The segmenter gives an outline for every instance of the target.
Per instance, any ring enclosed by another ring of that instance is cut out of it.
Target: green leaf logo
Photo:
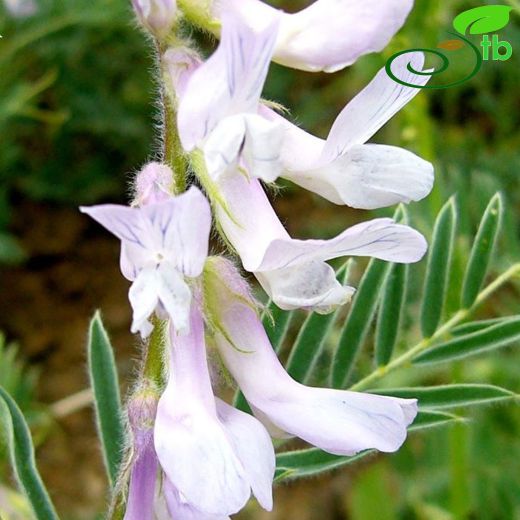
[[[483,34],[497,31],[504,27],[508,24],[512,7],[501,5],[490,5],[475,8],[465,11],[460,14],[454,19],[453,24],[456,31],[464,36],[469,28],[469,34]]]

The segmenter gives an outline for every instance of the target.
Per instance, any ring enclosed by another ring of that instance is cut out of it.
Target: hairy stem
[[[447,334],[456,326],[460,324],[472,314],[476,308],[488,298],[503,285],[512,278],[520,274],[520,264],[515,264],[506,271],[480,292],[471,308],[459,310],[431,336],[422,340],[404,353],[396,358],[386,365],[375,370],[367,376],[349,388],[352,390],[362,390],[368,388],[371,384],[397,369],[407,365],[413,358]]]

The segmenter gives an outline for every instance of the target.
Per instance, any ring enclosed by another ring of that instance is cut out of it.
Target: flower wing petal
[[[327,240],[304,240],[292,239],[288,240],[278,239],[272,241],[266,250],[263,260],[254,271],[268,271],[296,266],[311,260],[328,260],[344,256],[368,256],[389,261],[403,263],[409,263],[419,261],[426,251],[427,245],[423,236],[410,227],[395,223],[392,219],[380,218],[358,224],[347,229],[334,238]]]
[[[433,186],[433,165],[405,149],[392,146],[367,144],[369,145],[354,145],[330,163],[312,170],[302,171],[285,171],[283,176],[302,187],[318,194],[336,204],[342,204],[361,209],[373,209],[390,206],[402,202],[418,201],[427,196]]]
[[[421,89],[409,87],[400,84],[391,79],[383,67],[374,78],[341,112],[336,119],[329,133],[321,158],[322,164],[326,164],[343,154],[349,148],[355,144],[363,144],[381,128],[390,118],[419,93]],[[425,85],[430,78],[426,75],[416,75],[409,71],[407,67],[409,63],[416,71],[422,70],[424,62],[424,55],[419,52],[405,54],[394,60],[392,67],[393,73],[404,81],[418,85]]]
[[[143,338],[147,337],[151,332],[153,327],[148,319],[155,309],[158,303],[160,282],[159,282],[156,270],[151,268],[145,268],[140,271],[130,288],[129,293],[129,300],[133,310],[133,316],[131,328],[132,333],[140,332]]]
[[[254,494],[263,508],[270,511],[273,505],[272,490],[272,483],[276,464],[273,446],[269,434],[259,421],[250,415],[236,409],[219,399],[216,400],[217,413],[233,444],[236,452],[244,468]]]

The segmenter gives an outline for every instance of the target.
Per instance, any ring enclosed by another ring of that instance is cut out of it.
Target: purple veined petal
[[[127,505],[125,515],[123,520],[154,520],[154,505],[155,489],[157,477],[158,462],[153,447],[153,442],[150,442],[143,450],[135,461],[132,468],[128,493]]]
[[[105,204],[87,207],[80,207],[80,211],[88,215],[95,220],[122,241],[126,241],[144,249],[147,249],[149,245],[148,238],[145,233],[140,213],[138,209],[120,205],[110,204]]]
[[[166,476],[163,482],[163,491],[169,514],[168,520],[172,519],[177,520],[230,520],[229,516],[207,514],[200,511],[184,499],[184,498]]]
[[[239,114],[227,117],[220,121],[208,137],[203,146],[204,154],[208,173],[214,181],[219,181],[223,174],[236,174],[238,163],[243,162],[248,175],[271,183],[280,175],[282,168],[280,157],[280,152],[284,135],[284,129],[278,121],[271,121],[257,114]]]
[[[171,327],[170,377],[166,388],[159,401],[154,432],[155,448],[162,469],[185,503],[204,514],[222,517],[236,513],[245,505],[250,495],[250,486],[244,469],[226,433],[217,416],[208,370],[204,342],[204,330],[201,312],[194,302],[191,312],[190,335],[179,335]]]
[[[338,282],[333,267],[321,261],[309,261],[294,267],[269,271],[258,271],[254,274],[266,292],[279,308],[285,310],[302,309],[315,311],[319,313],[326,314],[338,307],[348,303],[355,291],[352,287],[342,285]]]
[[[159,300],[159,287],[161,282],[155,269],[151,268],[145,268],[140,271],[130,288],[129,293],[129,300],[133,310],[133,315],[131,329],[132,333],[140,332],[141,336],[146,339],[152,331],[153,327],[148,319],[155,309]]]
[[[219,399],[216,400],[217,413],[233,444],[236,452],[244,468],[251,485],[252,490],[261,506],[270,512],[273,506],[272,485],[276,465],[274,449],[269,434],[259,421],[250,415],[238,410]]]
[[[241,14],[252,27],[260,26],[275,15],[280,16],[280,27],[274,54],[275,61],[287,66],[304,70],[334,72],[354,63],[361,56],[368,53],[381,51],[403,24],[412,7],[413,0],[317,0],[308,7],[294,14],[281,13],[259,0],[217,0],[214,4],[214,12],[218,17],[220,13],[232,12]]]
[[[305,171],[285,171],[282,176],[298,185],[319,195],[334,203],[361,209],[375,209],[390,206],[395,204],[421,200],[429,194],[433,186],[434,177],[432,164],[404,149],[392,146],[369,144],[367,145],[354,145],[333,161],[323,166]]]
[[[349,102],[336,119],[329,133],[322,154],[320,165],[324,165],[340,156],[355,144],[363,144],[371,137],[394,115],[414,97],[419,93],[421,89],[409,87],[400,84],[391,79],[384,68],[378,72],[374,78],[353,100]],[[409,63],[415,70],[422,70],[424,63],[424,55],[420,52],[404,54],[393,61],[392,67],[393,73],[404,81],[418,85],[425,85],[431,76],[413,74],[407,67]]]
[[[199,276],[202,271],[204,263],[208,253],[209,239],[211,224],[211,212],[209,204],[206,198],[198,188],[192,186],[188,191],[164,203],[148,205],[142,208],[143,214],[150,223],[149,228],[150,234],[154,236],[154,243],[159,245],[157,252],[162,252],[175,264],[176,268],[186,276],[191,277]]]
[[[247,294],[237,294],[231,291],[220,290],[211,308],[214,317],[225,330],[226,334],[215,334],[215,341],[226,366],[237,382],[254,409],[258,410],[279,428],[329,452],[344,455],[351,455],[365,449],[373,448],[387,452],[396,451],[406,439],[406,429],[417,413],[416,399],[407,400],[348,391],[307,387],[296,382],[288,375],[280,363],[268,339],[258,315],[245,298]],[[236,348],[247,349],[247,354]],[[227,283],[227,278],[221,279],[221,283]],[[229,277],[229,273],[224,272],[224,277]]]
[[[312,239],[304,240],[292,239],[288,240],[280,239],[273,240],[269,245],[261,262],[253,271],[265,271],[293,267],[312,260],[320,260],[324,261],[344,256],[367,256],[399,263],[411,263],[419,261],[426,252],[427,244],[423,236],[418,232],[408,226],[397,224],[391,219],[385,218],[379,218],[355,225],[347,229],[334,238],[327,240],[316,240]]]
[[[220,44],[211,57],[192,74],[185,93],[181,98],[178,111],[178,124],[180,139],[185,150],[190,151],[201,143],[224,117],[247,112],[255,113],[268,69],[277,33],[277,18],[272,19],[260,28],[252,29],[236,16],[225,14],[222,18],[222,31]]]
[[[226,117],[219,122],[204,143],[203,148],[207,172],[214,181],[219,181],[222,176],[230,171],[235,172],[239,161],[239,157],[245,138],[246,126],[244,113],[232,116]]]

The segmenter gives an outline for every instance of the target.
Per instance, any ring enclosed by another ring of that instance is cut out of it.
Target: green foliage
[[[34,450],[29,429],[22,413],[14,400],[4,389],[0,387],[0,427],[4,433],[3,437],[7,440],[12,466],[19,485],[32,506],[35,517],[39,520],[59,520],[57,515],[36,467],[34,455]]]
[[[24,413],[33,414],[36,400],[35,392],[38,375],[35,369],[27,366],[23,359],[19,358],[18,347],[14,344],[7,344],[4,335],[0,332],[0,385],[15,401]]]
[[[499,323],[471,333],[459,336],[451,340],[437,344],[419,354],[413,361],[417,364],[423,364],[436,363],[462,359],[509,345],[520,341],[520,316],[513,319],[503,320]]]
[[[360,281],[348,315],[343,324],[334,313],[327,318],[310,313],[304,321],[289,354],[287,366],[292,375],[305,382],[322,356],[326,345],[332,346],[328,352],[333,361],[322,375],[321,385],[326,380],[332,381],[334,387],[343,388],[355,370],[356,361],[362,368],[373,364],[363,365],[363,347],[371,336],[373,317],[378,314],[373,339],[377,367],[351,386],[352,391],[370,388],[369,392],[406,398],[418,398],[420,412],[409,431],[414,431],[460,423],[465,420],[459,414],[461,408],[474,407],[510,400],[517,397],[515,393],[499,386],[479,383],[446,383],[433,386],[422,385],[392,388],[372,386],[397,369],[413,371],[417,365],[456,360],[508,345],[520,340],[520,315],[465,322],[496,290],[520,273],[520,264],[515,264],[481,290],[484,279],[493,257],[502,209],[500,195],[495,195],[489,203],[476,236],[464,278],[463,288],[450,284],[455,266],[451,259],[461,241],[457,240],[456,223],[459,218],[459,213],[452,197],[441,209],[435,221],[423,291],[420,297],[420,305],[407,297],[407,271],[396,271],[397,265],[374,260],[369,263]],[[277,458],[277,480],[314,475],[355,462],[366,453],[351,457],[333,456],[315,448],[306,450],[283,452]],[[420,309],[421,334],[414,345],[412,333],[406,334],[408,345],[398,346],[397,335],[404,316],[414,315],[414,308]],[[462,305],[449,314],[444,309],[448,296]],[[423,268],[419,265],[410,267],[411,274],[418,276]],[[461,298],[454,289],[464,294],[472,294],[470,299]],[[334,349],[335,339],[339,333],[338,347]],[[284,320],[280,310],[276,319]],[[454,408],[455,414],[446,411]]]
[[[91,384],[94,394],[94,402],[98,429],[103,448],[104,459],[109,479],[113,486],[119,473],[125,441],[118,378],[112,347],[98,311],[94,316],[90,324],[88,343],[88,361]]]
[[[456,210],[455,201],[452,197],[440,211],[435,223],[433,234],[429,250],[421,312],[421,326],[423,337],[430,337],[438,327],[442,314],[448,287],[450,270],[454,246],[456,226]]]

